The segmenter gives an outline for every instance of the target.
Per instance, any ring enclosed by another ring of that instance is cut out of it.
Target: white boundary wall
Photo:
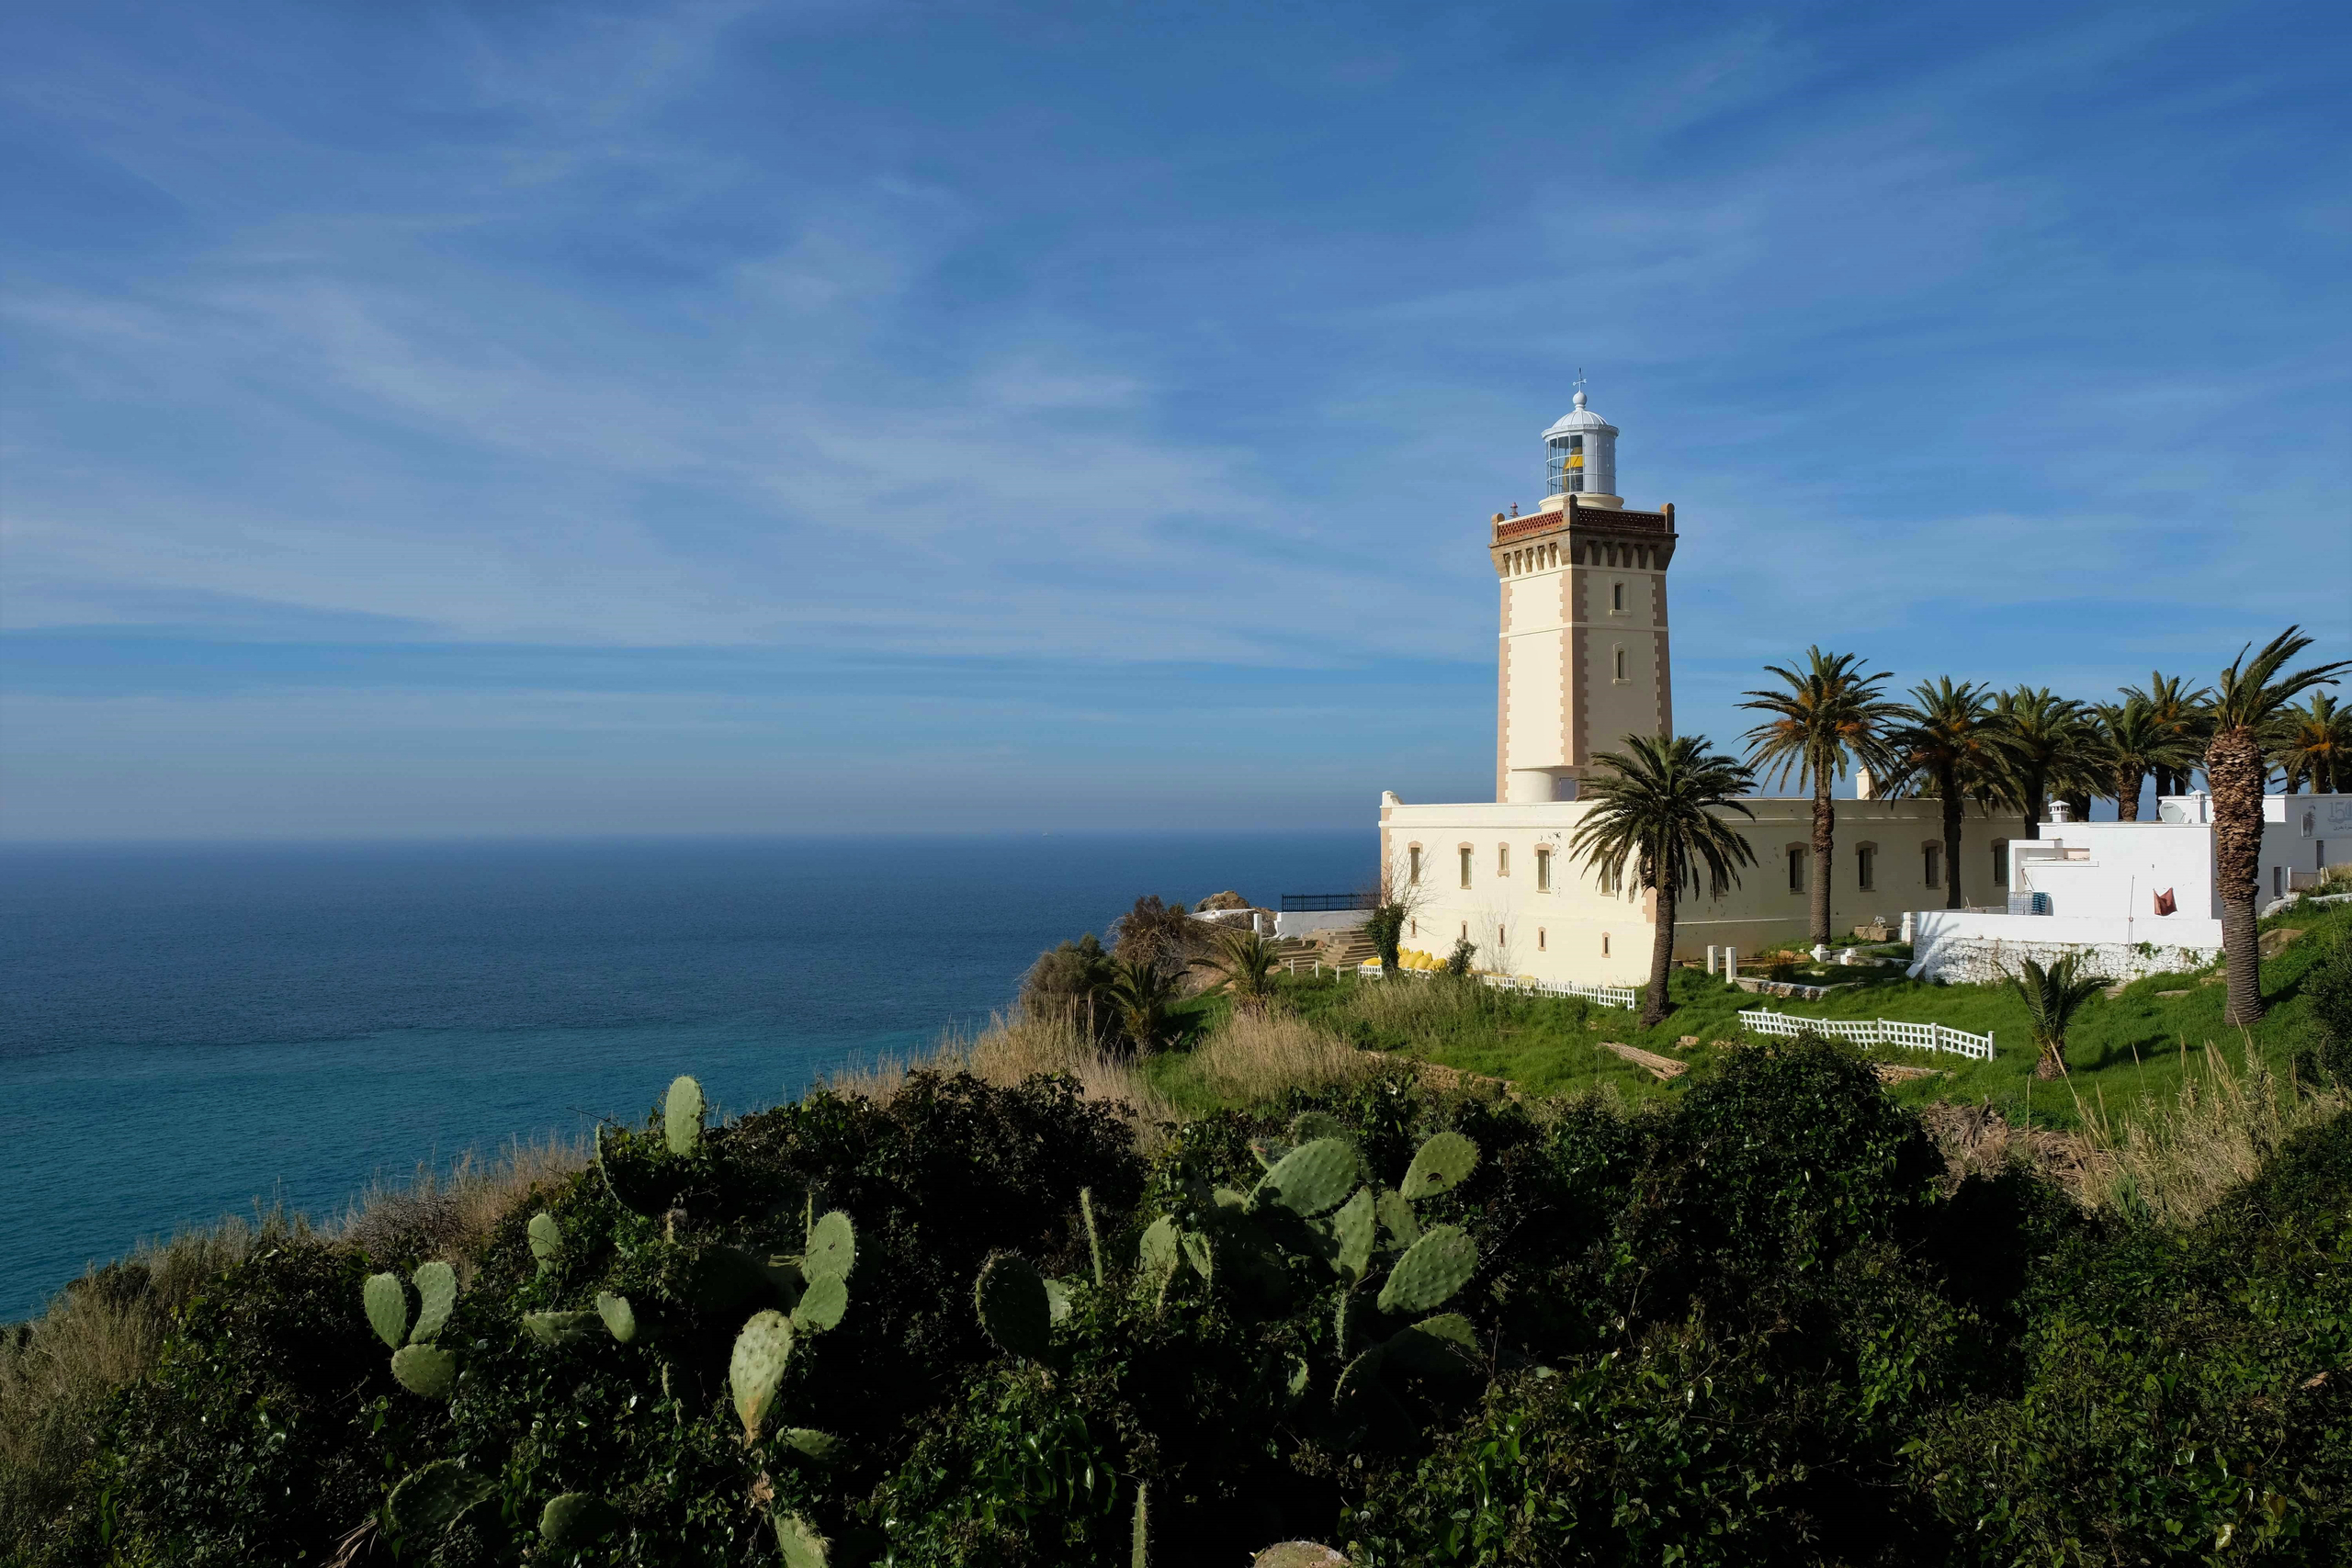
[[[1997,983],[2029,957],[2046,966],[2075,954],[2085,970],[2120,983],[2151,975],[2202,969],[2215,961],[2222,949],[2221,920],[2177,915],[2156,919],[2126,916],[2019,916],[1946,910],[1917,911],[1915,959],[1909,972],[1917,977],[1954,982]]]

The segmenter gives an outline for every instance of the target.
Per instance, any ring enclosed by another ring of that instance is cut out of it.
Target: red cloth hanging
[[[2155,916],[2169,916],[2176,913],[2177,907],[2174,889],[2167,889],[2154,895],[2154,908]]]

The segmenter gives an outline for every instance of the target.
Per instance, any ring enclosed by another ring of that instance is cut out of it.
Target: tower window
[[[1788,889],[1792,893],[1806,892],[1806,872],[1809,852],[1803,847],[1792,846],[1787,852]]]
[[[1603,933],[1601,940],[1601,953],[1604,957],[1609,956],[1611,951],[1610,937],[1608,933]]]
[[[1876,850],[1873,846],[1864,845],[1857,849],[1858,886],[1865,892],[1874,889],[1874,862]]]
[[[1547,933],[1544,928],[1539,928],[1538,934],[1538,946],[1540,952],[1546,948]]]
[[[1537,891],[1551,891],[1551,870],[1552,853],[1548,849],[1539,848],[1534,853]]]
[[[1930,888],[1938,888],[1942,886],[1941,872],[1941,847],[1934,844],[1922,845],[1924,879],[1925,886]]]
[[[1408,849],[1408,883],[1414,885],[1420,884],[1422,874],[1422,852],[1419,846],[1413,846]]]
[[[1498,876],[1506,876],[1510,874],[1510,860],[1508,844],[1498,844],[1497,871]]]
[[[1625,591],[1623,583],[1620,582],[1611,585],[1611,610],[1615,613],[1623,613],[1625,608]]]
[[[1459,882],[1462,888],[1468,888],[1472,886],[1472,849],[1464,845],[1459,851]]]
[[[1627,680],[1627,656],[1623,648],[1615,650],[1613,658],[1614,679],[1621,682]]]

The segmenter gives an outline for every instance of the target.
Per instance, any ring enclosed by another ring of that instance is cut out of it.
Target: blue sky
[[[1813,641],[1861,651],[1907,682],[1939,672],[2100,695],[2153,667],[2205,672],[2291,619],[2351,655],[2352,14],[2339,6],[129,6],[20,8],[1,68],[1,756],[13,839],[178,839],[1367,824],[1377,792],[1473,800],[1491,792],[1495,594],[1483,520],[1542,494],[1540,440],[1585,367],[1634,504],[1676,502],[1684,537],[1673,579],[1679,725],[1730,739],[1739,691]]]

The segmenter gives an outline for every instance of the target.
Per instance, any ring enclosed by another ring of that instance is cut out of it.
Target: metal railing
[[[1792,1036],[1809,1032],[1866,1044],[1883,1044],[1958,1054],[1985,1062],[1995,1059],[1994,1033],[1975,1034],[1938,1024],[1883,1020],[1849,1021],[1801,1018],[1758,1008],[1743,1010],[1736,1015],[1744,1027],[1763,1034]]]
[[[1377,907],[1377,897],[1374,893],[1360,892],[1337,894],[1284,894],[1280,897],[1279,911],[1287,913],[1370,911]]]

